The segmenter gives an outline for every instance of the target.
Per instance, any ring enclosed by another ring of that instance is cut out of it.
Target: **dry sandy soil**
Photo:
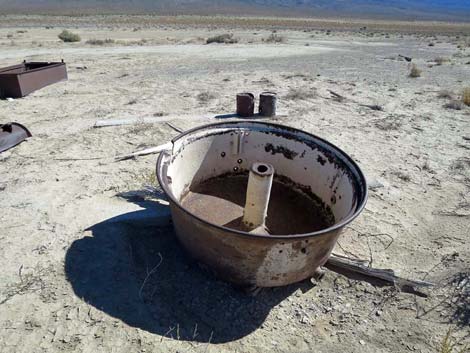
[[[458,34],[405,34],[381,31],[335,31],[277,28],[283,43],[265,43],[272,29],[261,25],[161,24],[135,21],[107,22],[106,18],[0,17],[0,67],[28,60],[66,60],[70,79],[43,89],[21,99],[0,101],[0,122],[16,121],[28,126],[34,137],[0,156],[0,352],[437,352],[447,333],[460,350],[470,338],[470,106],[457,110],[444,107],[453,99],[458,100],[463,88],[470,85],[470,30],[463,25]],[[393,287],[378,287],[330,272],[315,286],[309,281],[282,288],[262,290],[257,296],[251,297],[214,278],[190,260],[177,243],[172,230],[164,221],[168,211],[155,179],[155,155],[115,163],[114,156],[166,142],[177,134],[164,120],[182,129],[216,121],[215,115],[233,113],[237,91],[260,92],[264,90],[278,91],[280,116],[271,120],[322,136],[346,151],[359,163],[370,183],[370,196],[365,212],[344,231],[335,252],[370,260],[372,267],[395,269],[401,276],[435,282],[435,288],[424,290],[427,297],[401,293]],[[162,123],[93,129],[98,118],[161,117]],[[206,37],[230,31],[239,43],[205,45]],[[82,35],[81,43],[61,43],[56,36],[66,27]],[[410,56],[422,71],[420,78],[408,78],[409,64],[398,55]],[[89,39],[112,39],[118,42],[97,47],[84,43]],[[329,89],[349,98],[341,102],[332,98]],[[384,111],[372,110],[360,104],[379,104]],[[400,32],[414,31],[412,24]]]

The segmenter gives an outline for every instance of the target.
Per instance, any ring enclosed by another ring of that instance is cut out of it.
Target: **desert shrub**
[[[86,44],[95,45],[99,45],[112,44],[116,42],[112,39],[108,39],[110,38],[106,39],[103,39],[105,40],[99,39],[90,39],[86,41]]]
[[[58,36],[63,42],[77,42],[81,41],[81,37],[77,34],[71,32],[67,30],[63,30]]]
[[[464,103],[458,100],[453,100],[444,105],[444,106],[446,109],[461,110],[464,108]]]
[[[416,64],[413,63],[410,70],[409,77],[416,78],[420,77],[422,71],[418,68]]]
[[[200,103],[206,103],[211,100],[215,99],[216,97],[215,95],[209,92],[202,92],[197,95],[197,98]]]
[[[454,96],[453,92],[452,92],[448,90],[440,90],[442,91],[438,92],[438,98],[452,99]]]
[[[290,88],[289,92],[288,92],[284,98],[287,100],[304,100],[314,98],[316,95],[316,91],[315,89],[303,88]]]
[[[280,43],[285,42],[285,38],[281,36],[274,33],[271,33],[264,41],[268,43]]]
[[[465,105],[470,106],[470,87],[466,87],[468,88],[464,88],[462,95],[462,101]]]
[[[206,44],[217,43],[230,44],[237,43],[239,39],[233,38],[233,34],[230,34],[226,33],[228,34],[223,34],[211,37],[206,40]]]
[[[450,59],[445,57],[438,57],[433,60],[435,61],[437,65],[441,65],[445,63],[450,62]]]

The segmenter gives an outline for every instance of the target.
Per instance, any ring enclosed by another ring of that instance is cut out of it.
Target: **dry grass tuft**
[[[456,346],[457,344],[451,335],[452,335],[452,331],[453,330],[449,329],[441,344],[438,348],[438,353],[466,353],[470,352],[470,351],[467,346],[465,346],[459,350],[457,350]]]
[[[77,34],[71,32],[67,30],[63,30],[58,36],[63,42],[79,42],[81,41],[81,37]]]
[[[453,99],[454,95],[452,91],[448,90],[442,90],[437,94],[438,98]]]
[[[86,44],[95,45],[104,46],[102,45],[110,44],[114,44],[115,42],[115,40],[111,39],[107,38],[109,39],[103,39],[105,40],[99,39],[90,39],[86,41]]]
[[[202,92],[197,95],[197,98],[200,103],[206,103],[210,101],[211,100],[215,99],[216,97],[215,95],[209,92]]]
[[[128,128],[128,131],[132,134],[142,134],[151,131],[154,126],[150,123],[146,123],[142,121],[132,125],[131,124]]]
[[[206,40],[206,44],[217,43],[227,44],[231,44],[238,43],[238,39],[234,38],[233,39],[233,34],[222,34],[220,35],[214,36],[209,38]]]
[[[445,63],[450,62],[450,59],[445,57],[438,57],[434,59],[434,60],[438,66],[443,65]]]
[[[464,103],[458,100],[453,100],[444,105],[444,106],[446,109],[461,110],[464,108]]]
[[[272,33],[265,39],[262,40],[268,43],[284,43],[285,41],[285,37],[278,35],[276,33]]]
[[[315,89],[305,88],[290,88],[289,91],[284,98],[287,100],[304,100],[314,98],[316,95],[316,91]]]
[[[377,128],[383,131],[396,131],[400,129],[403,126],[402,117],[398,116],[391,115],[386,118],[377,120],[374,124]]]
[[[410,182],[411,180],[411,176],[401,171],[395,171],[397,172],[392,172],[392,174],[399,178],[401,180],[405,182]]]
[[[465,87],[462,94],[462,101],[464,105],[470,106],[470,87]]]
[[[416,78],[420,77],[422,72],[423,71],[419,69],[416,64],[413,63],[410,70],[409,77]]]

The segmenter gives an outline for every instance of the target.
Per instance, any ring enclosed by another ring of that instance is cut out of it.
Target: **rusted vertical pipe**
[[[276,114],[276,109],[277,97],[276,93],[270,92],[264,92],[260,94],[259,109],[259,114],[262,116],[275,116]]]
[[[249,174],[248,184],[243,218],[243,222],[246,227],[251,230],[261,229],[265,229],[265,221],[267,214],[268,206],[270,197],[273,178],[274,173],[274,169],[272,165],[264,163],[254,163],[251,168]]]
[[[253,116],[254,114],[254,95],[251,93],[240,93],[238,94],[237,95],[237,109],[236,111],[238,115],[242,117],[246,117]]]

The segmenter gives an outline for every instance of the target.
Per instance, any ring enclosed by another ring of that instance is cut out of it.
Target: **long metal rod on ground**
[[[152,154],[159,153],[165,150],[169,150],[172,148],[173,144],[170,142],[163,144],[158,146],[149,148],[131,153],[126,155],[116,156],[115,159],[116,161],[120,161],[137,157],[138,156],[142,156]]]

